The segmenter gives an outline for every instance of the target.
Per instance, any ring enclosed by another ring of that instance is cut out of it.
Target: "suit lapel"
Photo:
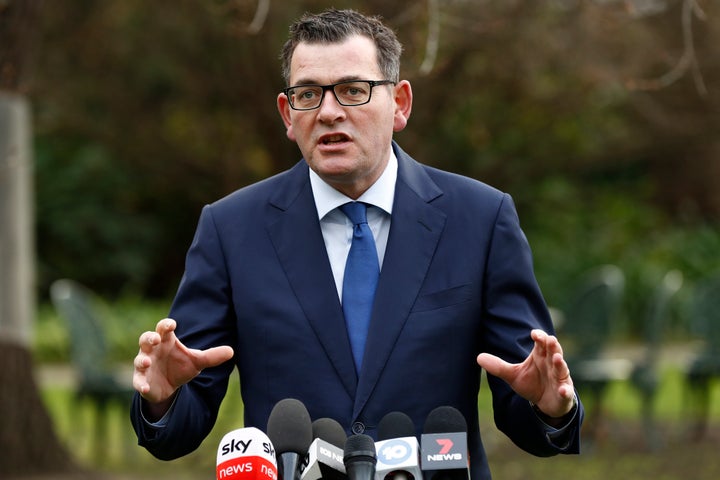
[[[396,343],[423,282],[445,224],[445,214],[430,204],[441,192],[422,167],[394,144],[399,165],[391,227],[375,300],[363,365],[359,380],[356,373],[341,307],[336,291],[317,215],[306,163],[301,161],[289,173],[286,184],[280,187],[269,202],[281,212],[268,227],[268,233],[294,292],[309,322],[348,393],[355,401],[353,416],[357,418],[371,394]]]
[[[305,162],[300,162],[290,173],[287,185],[279,189],[269,202],[282,211],[277,220],[268,227],[269,235],[297,299],[329,358],[350,396],[354,398],[357,384],[357,378],[341,306],[337,294],[318,219],[308,175],[308,168]]]
[[[395,145],[399,165],[392,219],[388,242],[375,300],[363,365],[360,375],[353,416],[358,416],[371,394],[394,347],[424,280],[445,223],[445,214],[428,203],[443,194],[420,166]]]

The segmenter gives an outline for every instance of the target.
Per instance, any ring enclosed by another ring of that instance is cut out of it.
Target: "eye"
[[[322,88],[313,86],[303,86],[292,89],[290,93],[293,103],[301,107],[306,107],[314,105],[322,95]]]
[[[318,95],[317,90],[313,89],[303,89],[296,93],[296,97],[297,97],[302,100],[310,100],[314,98]]]
[[[367,96],[367,88],[363,83],[359,83],[351,83],[340,85],[340,94],[345,97],[350,98],[362,98]]]

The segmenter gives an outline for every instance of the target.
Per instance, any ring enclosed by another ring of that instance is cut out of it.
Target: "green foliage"
[[[712,436],[701,442],[689,442],[686,437],[687,415],[684,404],[683,381],[677,370],[666,369],[655,404],[656,418],[662,434],[663,451],[651,451],[646,447],[639,420],[640,406],[637,394],[627,382],[614,383],[607,393],[604,420],[612,433],[598,446],[584,441],[582,455],[537,458],[522,452],[497,430],[492,423],[489,391],[485,388],[479,397],[480,427],[494,477],[520,480],[543,479],[553,476],[577,478],[589,480],[623,477],[632,478],[664,478],[671,480],[687,478],[687,471],[695,471],[697,480],[716,478],[720,468],[715,454],[717,446]],[[81,465],[105,472],[123,473],[138,479],[150,478],[195,479],[208,478],[214,468],[215,452],[223,434],[242,426],[242,404],[239,394],[239,380],[233,375],[215,427],[197,451],[171,462],[158,461],[136,444],[129,420],[127,408],[112,407],[108,410],[110,441],[105,444],[109,451],[105,458],[100,459],[93,449],[95,419],[89,405],[77,402],[66,385],[56,383],[43,388],[43,397],[60,438],[72,446],[72,452]],[[720,403],[714,402],[710,414],[714,426],[720,417]],[[720,384],[714,384],[712,393],[715,399],[720,393]]]
[[[154,329],[157,322],[166,317],[171,303],[164,300],[148,300],[126,292],[121,298],[105,301],[100,297],[95,305],[107,337],[110,361],[122,365],[131,365],[132,359],[137,353],[139,336],[142,332]],[[38,308],[33,347],[33,354],[37,361],[43,363],[70,363],[70,341],[65,323],[50,303],[42,302]]]
[[[571,183],[561,177],[540,182],[534,194],[535,203],[525,206],[524,226],[533,250],[537,276],[549,304],[564,310],[571,299],[574,283],[584,272],[598,265],[609,263],[619,265],[626,277],[620,333],[625,337],[638,338],[642,334],[650,299],[654,288],[668,270],[677,269],[684,275],[684,285],[673,307],[672,330],[684,339],[690,334],[689,317],[686,308],[696,282],[720,271],[720,257],[712,252],[720,248],[720,226],[706,223],[674,223],[664,214],[642,198],[638,192],[619,189],[615,181],[601,188],[583,188],[582,184]]]
[[[147,212],[143,212],[136,191],[139,182],[132,171],[116,160],[105,147],[85,141],[54,137],[49,139],[39,138],[36,144],[36,163],[38,194],[36,203],[37,219],[37,238],[41,278],[54,278],[68,276],[81,282],[125,284],[136,288],[144,285],[152,267],[148,260],[158,252],[161,231]]]
[[[217,448],[223,436],[230,431],[243,426],[243,407],[239,390],[239,381],[237,375],[233,375],[230,380],[227,393],[219,412],[216,424],[198,450],[172,462],[158,460],[145,450],[137,445],[137,440],[129,419],[129,405],[119,405],[115,403],[108,405],[106,412],[107,437],[99,447],[96,435],[98,419],[92,405],[87,401],[80,402],[72,393],[71,382],[50,379],[42,391],[43,400],[55,426],[56,431],[61,440],[72,446],[70,451],[81,465],[97,470],[128,473],[133,478],[159,478],[188,479],[208,477],[208,472],[214,472]],[[105,449],[102,456],[98,454],[98,448]]]
[[[578,477],[589,480],[610,478],[621,472],[630,478],[646,478],[651,472],[661,472],[669,479],[686,478],[687,466],[701,463],[712,479],[718,462],[708,464],[708,452],[714,452],[717,447],[713,440],[720,414],[720,382],[712,384],[710,414],[713,437],[702,443],[687,442],[688,416],[684,381],[681,370],[682,355],[672,355],[663,370],[654,408],[662,433],[662,439],[671,455],[662,455],[645,449],[639,418],[641,407],[639,394],[629,382],[614,382],[607,391],[603,415],[611,434],[595,449],[590,442],[583,443],[583,455],[540,459],[525,454],[496,430],[492,422],[490,393],[484,381],[479,398],[480,424],[492,469],[496,477],[521,479],[546,478],[550,475]],[[215,427],[197,451],[172,462],[159,461],[137,445],[128,418],[129,405],[122,407],[114,405],[108,410],[110,441],[103,445],[109,449],[109,455],[101,461],[93,450],[96,419],[88,403],[78,402],[72,394],[71,383],[58,374],[67,370],[46,370],[48,364],[55,367],[68,361],[67,337],[63,326],[50,305],[42,304],[36,324],[34,355],[39,368],[43,397],[59,437],[73,447],[69,449],[82,465],[108,472],[123,472],[135,478],[165,478],[184,479],[207,478],[214,467],[214,455],[222,435],[242,425],[242,404],[239,392],[239,378],[233,375]],[[167,312],[167,302],[149,302],[136,297],[128,296],[119,301],[109,302],[104,309],[114,359],[123,373],[129,370],[137,350],[137,338],[141,332],[154,326]],[[665,457],[673,459],[670,464],[663,463]],[[670,342],[669,347],[676,348],[676,344]],[[129,374],[122,377],[129,381]]]
[[[715,193],[718,120],[717,89],[702,98],[689,78],[653,92],[637,92],[624,87],[624,79],[651,76],[683,47],[677,28],[678,11],[672,6],[641,23],[610,6],[562,2],[485,2],[480,10],[471,2],[439,2],[441,24],[437,58],[430,73],[418,71],[427,52],[428,10],[418,3],[369,1],[333,3],[383,15],[405,45],[403,76],[412,81],[415,107],[407,129],[396,136],[403,147],[420,161],[482,180],[513,195],[535,254],[538,276],[550,303],[562,305],[577,274],[600,263],[618,263],[629,277],[626,309],[630,330],[635,332],[647,291],[665,269],[680,268],[691,281],[716,269],[719,205]],[[32,96],[36,123],[37,234],[41,299],[51,281],[63,275],[88,284],[109,298],[120,298],[126,291],[164,299],[173,292],[182,273],[183,260],[202,206],[242,186],[282,170],[300,158],[296,146],[287,140],[274,103],[282,84],[277,56],[290,22],[305,10],[316,11],[332,5],[328,1],[273,2],[260,31],[247,29],[255,14],[256,2],[191,1],[87,0],[80,2],[45,2]],[[708,23],[696,25],[698,65],[708,86],[720,75],[711,62],[718,15],[715,4],[705,6]]]

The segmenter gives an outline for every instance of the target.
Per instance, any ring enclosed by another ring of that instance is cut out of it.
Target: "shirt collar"
[[[390,214],[392,213],[395,187],[397,176],[398,162],[393,150],[391,149],[389,161],[384,171],[375,183],[356,200],[379,208]],[[330,212],[336,208],[353,200],[332,187],[323,180],[311,169],[309,171],[311,185],[319,219],[321,220]]]

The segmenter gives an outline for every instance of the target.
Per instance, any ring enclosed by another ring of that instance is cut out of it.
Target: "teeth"
[[[331,143],[340,142],[344,140],[344,138],[342,135],[339,135],[330,137],[324,139],[323,143],[327,144]]]

